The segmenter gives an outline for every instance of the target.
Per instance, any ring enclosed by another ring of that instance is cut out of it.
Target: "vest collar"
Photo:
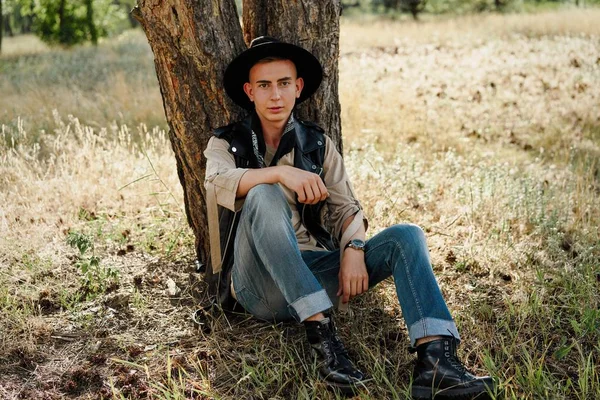
[[[264,140],[258,117],[254,111],[233,125],[233,138],[230,145],[230,152],[236,156],[249,160],[258,167],[258,162],[253,152],[252,141],[252,129],[254,129],[258,140],[259,149],[264,155],[265,147]],[[325,139],[323,134],[315,129],[311,125],[294,118],[294,129],[283,136],[276,154],[280,157],[288,153],[294,148],[304,154],[312,152],[320,148],[325,146]]]
[[[325,146],[325,140],[324,135],[316,131],[302,122],[296,119],[294,123],[295,123],[296,141],[297,148],[304,154],[312,152],[320,148]]]

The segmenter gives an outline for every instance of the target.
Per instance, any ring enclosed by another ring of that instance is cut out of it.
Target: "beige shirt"
[[[271,163],[276,153],[276,151],[277,149],[267,144],[266,145],[266,146],[264,158],[265,165],[270,166]]]
[[[207,191],[207,203],[209,226],[209,231],[211,238],[211,257],[213,261],[213,272],[220,272],[221,263],[217,208],[217,204],[235,212],[242,209],[244,198],[236,199],[236,193],[240,180],[247,169],[235,167],[234,157],[229,151],[229,143],[224,139],[212,137],[209,141],[204,154],[207,160],[205,184]],[[323,217],[328,221],[332,234],[339,240],[342,247],[350,240],[357,231],[361,222],[367,228],[367,221],[362,212],[362,208],[357,200],[343,164],[343,160],[331,139],[326,136],[326,146],[322,177],[330,195],[326,202],[327,207],[323,207],[324,213]],[[300,250],[323,250],[309,233],[301,222],[301,217],[296,207],[296,192],[280,184],[292,212],[292,222]],[[293,150],[278,160],[277,165],[293,166],[294,150]],[[353,221],[343,233],[342,228],[345,220],[354,215]]]

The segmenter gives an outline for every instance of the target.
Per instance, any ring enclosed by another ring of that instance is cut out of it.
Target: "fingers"
[[[360,294],[365,293],[368,289],[368,274],[363,276],[346,277],[340,276],[339,279],[339,283],[338,290],[335,296],[342,296],[342,302],[346,303],[353,297]]]
[[[317,175],[313,173],[308,173],[310,174],[304,182],[302,187],[303,195],[302,197],[298,192],[298,201],[302,203],[309,204],[313,205],[325,200],[328,196],[328,192],[321,178]]]
[[[315,200],[316,198],[318,202],[318,195],[320,198],[320,193],[318,193],[318,189],[316,189],[314,184],[312,183],[314,182],[307,182],[304,187],[306,194],[306,199],[305,203],[308,204],[315,204]]]
[[[317,204],[318,202],[326,200],[329,195],[328,191],[322,179],[318,174],[311,172],[302,170],[298,168],[283,166],[281,170],[280,180],[279,182],[296,193],[300,203],[309,204]]]
[[[359,282],[357,279],[353,279],[351,282],[350,286],[351,288],[350,296],[351,298],[355,296],[360,293],[358,290],[358,286]],[[361,285],[362,287],[362,284]]]
[[[345,280],[343,283],[343,290],[342,301],[343,303],[347,303],[349,301],[350,297],[350,290],[351,288],[349,280]]]
[[[326,193],[326,189],[325,189],[323,184],[319,185],[319,182],[321,182],[320,178],[317,177],[317,178],[312,187],[315,196],[312,204],[316,204],[320,202],[323,198]]]
[[[298,200],[301,203],[306,203],[307,201],[307,196],[305,191],[304,186],[300,186],[300,188],[295,190],[296,194],[297,194]]]
[[[317,176],[317,183],[321,194],[320,201],[325,201],[329,195],[328,191],[323,181],[320,177]]]

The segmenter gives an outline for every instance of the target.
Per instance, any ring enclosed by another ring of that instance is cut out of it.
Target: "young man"
[[[267,37],[254,39],[249,48],[230,63],[225,73],[224,84],[226,92],[235,102],[250,111],[248,116],[240,121],[216,130],[206,149],[206,185],[211,243],[212,280],[215,284],[219,301],[224,302],[231,296],[248,312],[261,319],[275,321],[295,319],[304,324],[308,340],[320,364],[320,373],[327,384],[349,393],[362,384],[364,376],[351,361],[337,333],[330,311],[339,298],[343,304],[390,276],[394,277],[397,295],[418,358],[413,377],[412,393],[415,398],[444,398],[472,398],[494,388],[491,377],[476,377],[469,373],[456,357],[459,334],[443,299],[432,270],[423,232],[419,227],[409,224],[397,225],[384,230],[365,242],[366,221],[334,144],[316,124],[296,120],[293,114],[295,105],[309,98],[319,87],[322,77],[321,65],[313,55],[302,48]]]

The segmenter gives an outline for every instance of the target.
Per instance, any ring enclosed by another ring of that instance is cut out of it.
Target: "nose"
[[[271,95],[271,98],[274,100],[278,100],[280,97],[280,89],[276,86],[278,85],[274,85],[273,88]]]

